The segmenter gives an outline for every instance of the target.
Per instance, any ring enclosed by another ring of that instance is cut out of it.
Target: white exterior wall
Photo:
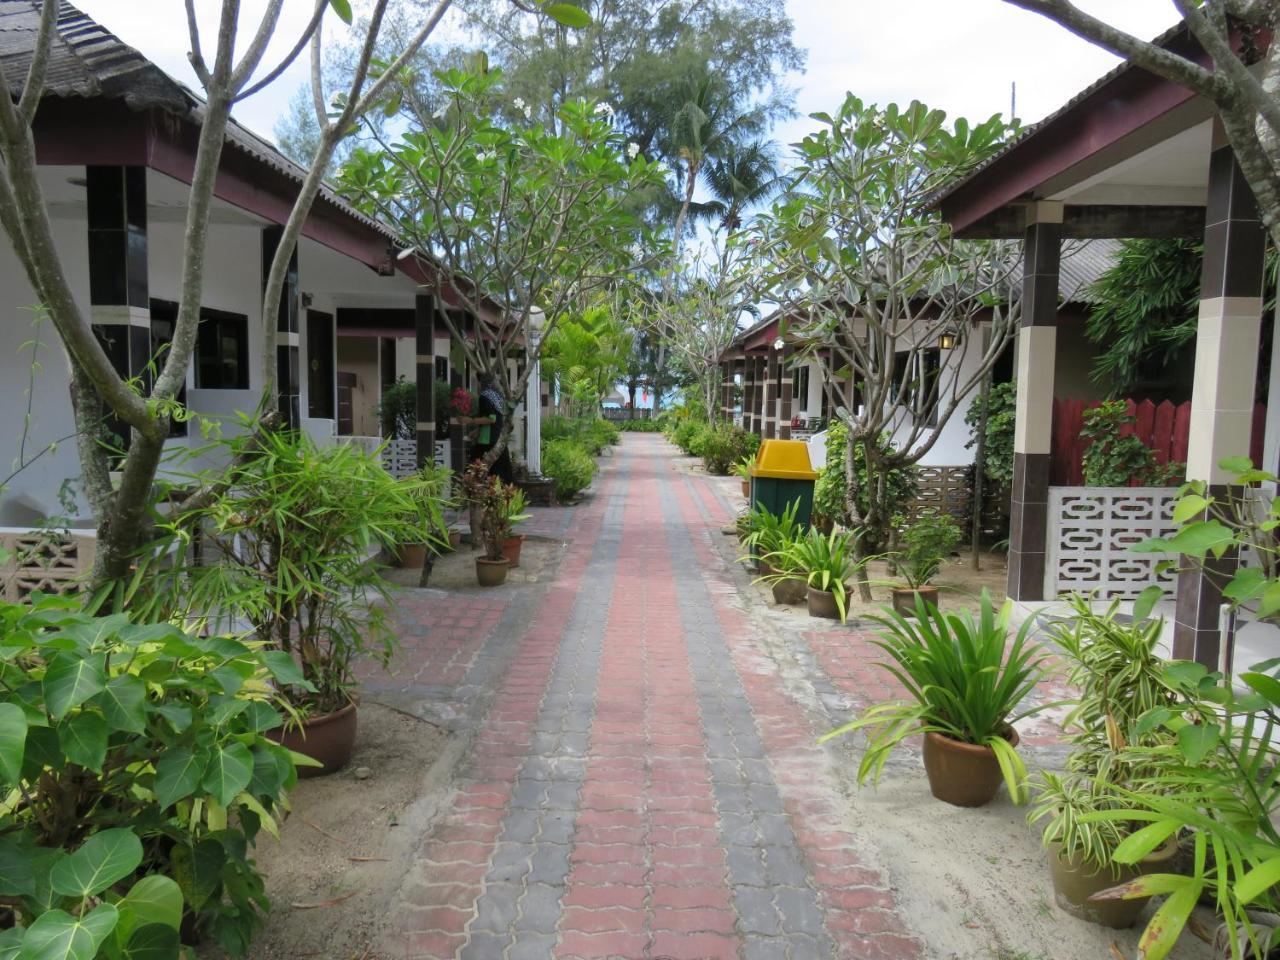
[[[943,427],[934,445],[918,463],[922,466],[955,466],[971,464],[974,459],[974,450],[965,447],[970,438],[970,430],[964,419],[966,411],[979,398],[976,390],[961,398],[954,412]],[[941,377],[943,383],[963,382],[974,375],[981,363],[982,350],[980,341],[970,344],[967,350],[954,349],[941,351]],[[909,427],[904,426],[894,432],[895,439],[909,437]],[[946,406],[945,400],[940,406]]]

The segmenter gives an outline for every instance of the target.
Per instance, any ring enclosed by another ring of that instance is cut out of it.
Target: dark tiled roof
[[[1021,130],[1015,138],[964,176],[953,181],[940,189],[931,197],[926,205],[926,209],[934,209],[944,200],[963,186],[979,176],[988,168],[1002,159],[1058,119],[1098,92],[1130,69],[1141,69],[1126,60],[1081,91],[1060,107],[1037,122]],[[1185,22],[1178,22],[1151,41],[1155,46],[1166,47],[1187,30]]]
[[[57,34],[53,40],[45,88],[52,96],[121,99],[134,110],[159,108],[202,123],[205,104],[199,96],[85,14],[64,1],[59,16]],[[15,95],[20,95],[31,61],[40,19],[41,0],[0,0],[0,68]],[[265,165],[301,184],[307,171],[261,137],[232,119],[227,131],[227,143]],[[384,225],[357,210],[325,186],[320,196],[348,216],[394,240],[394,234]]]
[[[1059,295],[1064,302],[1088,306],[1097,299],[1089,293],[1089,289],[1113,263],[1123,241],[1112,239],[1095,239],[1064,244],[1059,274]],[[737,347],[775,322],[778,318],[780,310],[774,310],[735,336],[732,346]],[[1015,275],[1015,282],[1020,282],[1020,265]]]

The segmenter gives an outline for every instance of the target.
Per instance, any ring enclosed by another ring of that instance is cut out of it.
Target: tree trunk
[[[860,600],[865,603],[873,602],[866,566],[870,554],[867,538],[870,529],[858,503],[859,486],[856,455],[858,437],[856,431],[850,426],[846,442],[845,461],[846,483],[846,510],[854,540],[854,555],[858,562],[857,579]],[[864,451],[867,446],[865,441],[862,445]]]

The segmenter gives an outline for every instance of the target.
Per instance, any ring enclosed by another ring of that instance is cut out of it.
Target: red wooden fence
[[[1167,400],[1157,404],[1149,400],[1138,402],[1127,400],[1128,413],[1136,418],[1136,424],[1123,430],[1125,434],[1135,433],[1155,454],[1158,463],[1186,463],[1190,424],[1191,402],[1187,401],[1176,405]],[[1085,443],[1082,433],[1084,411],[1101,405],[1099,401],[1066,398],[1054,400],[1050,483],[1059,486],[1083,486],[1083,459]],[[1249,454],[1257,466],[1261,466],[1266,416],[1266,406],[1258,402],[1254,408]]]

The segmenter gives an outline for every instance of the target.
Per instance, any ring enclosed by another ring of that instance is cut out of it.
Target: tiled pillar
[[[791,363],[793,356],[793,348],[788,346],[778,351],[780,372],[779,384],[778,423],[777,435],[781,439],[790,439],[793,395],[793,383],[794,371]]]
[[[436,310],[434,297],[427,295],[417,295],[415,299],[416,373],[416,425],[417,463],[419,468],[435,462],[436,417],[435,404],[435,359],[434,355]]]
[[[1210,165],[1187,469],[1187,479],[1204,480],[1222,492],[1231,476],[1219,467],[1220,460],[1249,452],[1263,300],[1263,270],[1266,235],[1251,191],[1221,131],[1216,128]],[[1214,670],[1219,663],[1222,638],[1218,629],[1222,582],[1231,576],[1237,558],[1229,553],[1206,570],[1193,569],[1185,562],[1178,578],[1173,651],[1175,658],[1194,659]]]
[[[745,356],[743,362],[743,428],[749,432],[757,432],[754,413],[755,371],[755,359],[750,356]]]
[[[138,166],[90,166],[86,168],[90,313],[91,327],[121,378],[142,377],[149,391],[152,378],[147,368],[151,359],[150,310],[149,306],[146,168]],[[130,431],[123,423],[113,416],[108,418],[108,430],[127,446]]]
[[[277,338],[276,353],[276,381],[279,410],[287,426],[295,429],[301,426],[299,397],[300,393],[299,277],[297,244],[296,243],[289,262],[276,319]],[[264,293],[271,266],[283,232],[283,227],[274,225],[262,230],[262,286]],[[269,318],[263,317],[263,324],[270,322]]]
[[[779,356],[778,352],[770,347],[765,366],[765,383],[763,409],[763,438],[775,438],[777,434],[777,411],[780,370]]]
[[[1020,329],[1017,336],[1017,386],[1013,487],[1011,505],[1007,595],[1020,602],[1045,600],[1048,494],[1056,350],[1056,324],[1063,211],[1060,203],[1038,202],[1031,209],[1024,242],[1024,274]]]

